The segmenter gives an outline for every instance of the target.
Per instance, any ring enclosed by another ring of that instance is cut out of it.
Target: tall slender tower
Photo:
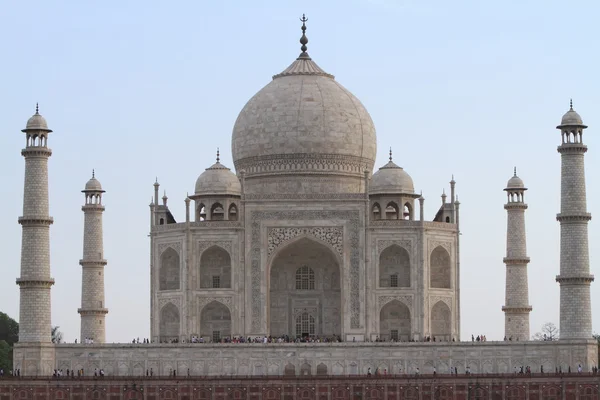
[[[584,161],[584,154],[588,151],[582,140],[583,130],[587,128],[583,123],[582,118],[573,109],[571,100],[570,109],[562,118],[561,124],[557,127],[561,132],[562,142],[557,151],[561,154],[561,208],[557,218],[560,224],[560,274],[555,279],[560,285],[560,339],[572,339],[581,338],[588,339],[592,337],[592,323],[590,293],[590,285],[594,278],[589,269],[588,234],[588,223],[591,219],[591,214],[587,212]]]
[[[53,131],[48,128],[46,120],[39,114],[39,109],[36,104],[36,113],[27,121],[26,128],[22,130],[26,135],[26,146],[21,152],[25,159],[25,170],[23,208],[23,215],[18,220],[22,227],[21,275],[16,282],[20,289],[19,343],[51,343],[51,286],[55,283],[50,274],[49,226],[54,222],[49,213],[48,178],[48,159],[53,152],[47,147],[48,134]]]
[[[515,168],[513,177],[509,180],[505,189],[507,196],[507,203],[503,206],[507,211],[507,251],[506,256],[503,260],[506,265],[506,277],[505,304],[502,308],[505,314],[505,337],[514,340],[529,340],[530,333],[529,314],[533,308],[529,305],[527,266],[530,260],[527,256],[526,245],[525,211],[528,207],[524,200],[526,188],[523,181],[517,176]]]
[[[104,303],[104,268],[107,263],[103,254],[103,239],[102,216],[105,208],[102,202],[102,194],[105,192],[93,171],[92,178],[86,183],[84,192],[85,198],[85,204],[81,207],[84,214],[84,233],[83,258],[79,261],[82,268],[82,304],[78,311],[81,316],[81,342],[85,343],[86,339],[91,339],[96,343],[105,343],[105,317],[108,312]]]

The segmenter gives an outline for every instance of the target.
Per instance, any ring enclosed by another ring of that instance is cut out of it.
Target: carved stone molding
[[[245,195],[245,200],[293,200],[297,199],[302,200],[363,200],[364,202],[365,197],[364,193],[289,193],[249,193]]]
[[[209,248],[213,246],[217,246],[222,248],[227,251],[230,255],[231,257],[232,249],[232,242],[230,241],[199,241],[198,244],[198,255],[201,256],[204,251]]]
[[[166,304],[171,303],[176,306],[180,311],[181,307],[181,298],[179,297],[162,297],[158,299],[159,310],[161,310]]]
[[[237,171],[245,170],[247,177],[266,175],[293,174],[298,174],[299,172],[317,174],[330,174],[334,175],[345,174],[351,174],[362,177],[365,169],[372,169],[373,161],[362,157],[334,154],[317,154],[296,153],[292,154],[285,154],[269,155],[257,157],[250,157],[238,160],[234,163]]]
[[[197,302],[198,306],[198,310],[202,310],[206,305],[214,301],[218,302],[228,307],[231,313],[232,311],[233,301],[233,297],[222,297],[216,296],[218,297],[212,296],[214,297],[198,297],[198,301]]]
[[[158,251],[158,256],[161,256],[164,251],[168,248],[172,248],[176,251],[178,255],[181,255],[181,243],[179,242],[174,242],[170,243],[161,243],[157,245]]]
[[[430,253],[436,248],[439,246],[443,247],[448,253],[450,255],[452,255],[452,247],[451,243],[447,241],[431,240],[429,242],[429,253]]]
[[[396,300],[406,305],[412,313],[413,301],[413,296],[405,295],[399,295],[395,296],[391,295],[382,295],[384,296],[379,296],[378,299],[379,310],[388,303],[394,300]]]
[[[360,239],[360,220],[358,211],[312,210],[290,210],[288,211],[254,211],[250,213],[251,225],[250,265],[251,275],[251,306],[252,332],[260,332],[263,304],[265,297],[261,292],[262,277],[263,273],[261,269],[261,226],[264,221],[291,220],[347,220],[348,242],[350,257],[349,273],[350,281],[350,320],[351,329],[361,328],[360,323],[360,251],[359,247]]]
[[[268,257],[271,257],[274,252],[281,246],[297,237],[304,235],[310,236],[329,245],[343,258],[343,227],[293,227],[291,228],[273,228],[269,229],[267,238],[268,246]]]
[[[405,249],[412,256],[414,253],[412,246],[413,246],[413,242],[410,240],[373,240],[373,247],[377,246],[376,247],[378,256],[380,256],[383,251],[390,246],[397,245]]]
[[[453,309],[452,298],[447,296],[430,296],[430,303],[431,307],[433,307],[440,301],[444,302],[449,308],[452,312]]]

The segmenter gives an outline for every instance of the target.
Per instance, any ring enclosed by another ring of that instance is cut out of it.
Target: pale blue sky
[[[149,203],[157,175],[177,220],[184,220],[184,194],[192,192],[197,175],[214,162],[215,147],[220,146],[222,162],[231,167],[230,136],[234,121],[247,100],[298,56],[301,13],[308,14],[309,55],[359,98],[369,110],[378,132],[378,167],[386,162],[389,145],[394,148],[394,161],[405,168],[424,195],[427,218],[432,219],[451,174],[455,175],[461,206],[462,239],[461,248],[462,336],[486,334],[489,340],[503,338],[504,268],[506,221],[504,187],[515,165],[529,189],[527,219],[532,334],[547,321],[558,323],[559,226],[554,217],[559,210],[560,157],[556,150],[561,138],[556,128],[572,96],[576,109],[590,127],[583,138],[590,150],[586,158],[589,212],[600,219],[600,182],[593,178],[600,165],[600,94],[598,49],[600,4],[596,1],[465,1],[369,0],[322,1],[89,1],[8,1],[0,10],[1,59],[0,70],[0,167],[4,171],[1,194],[5,222],[1,237],[3,259],[0,286],[0,309],[18,319],[20,244],[24,162],[19,152],[26,142],[21,131],[38,101],[53,133],[48,142],[54,153],[50,161],[51,236],[53,288],[52,320],[70,342],[79,336],[79,316],[83,220],[81,191],[93,168],[106,190],[104,223],[106,268],[107,342],[149,336]],[[598,275],[600,223],[590,222],[591,270]],[[600,333],[600,308],[594,308],[594,330]],[[592,284],[592,300],[600,298],[599,282]]]

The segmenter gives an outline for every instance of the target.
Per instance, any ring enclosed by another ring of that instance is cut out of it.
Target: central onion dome
[[[376,153],[376,135],[373,121],[360,101],[314,62],[307,53],[306,20],[303,16],[301,47],[302,53],[286,70],[274,76],[273,80],[248,101],[237,118],[232,134],[232,150],[234,163],[237,171],[244,171],[246,181],[245,190],[249,193],[288,193],[359,192],[364,191],[364,170],[372,170]]]

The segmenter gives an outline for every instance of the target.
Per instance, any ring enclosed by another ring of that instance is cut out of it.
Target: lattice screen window
[[[296,290],[315,290],[315,274],[313,270],[306,266],[304,266],[296,270]]]
[[[394,274],[390,276],[390,287],[398,287],[398,275],[396,274]]]
[[[296,336],[304,336],[308,335],[311,336],[315,335],[315,318],[311,315],[305,312],[301,314],[296,317]]]
[[[391,330],[390,335],[392,340],[397,341],[399,340],[399,331],[397,330]]]
[[[215,343],[219,343],[221,340],[221,331],[213,331],[212,336],[212,341]]]
[[[220,282],[220,276],[212,276],[212,287],[215,288],[219,288],[221,287]]]

